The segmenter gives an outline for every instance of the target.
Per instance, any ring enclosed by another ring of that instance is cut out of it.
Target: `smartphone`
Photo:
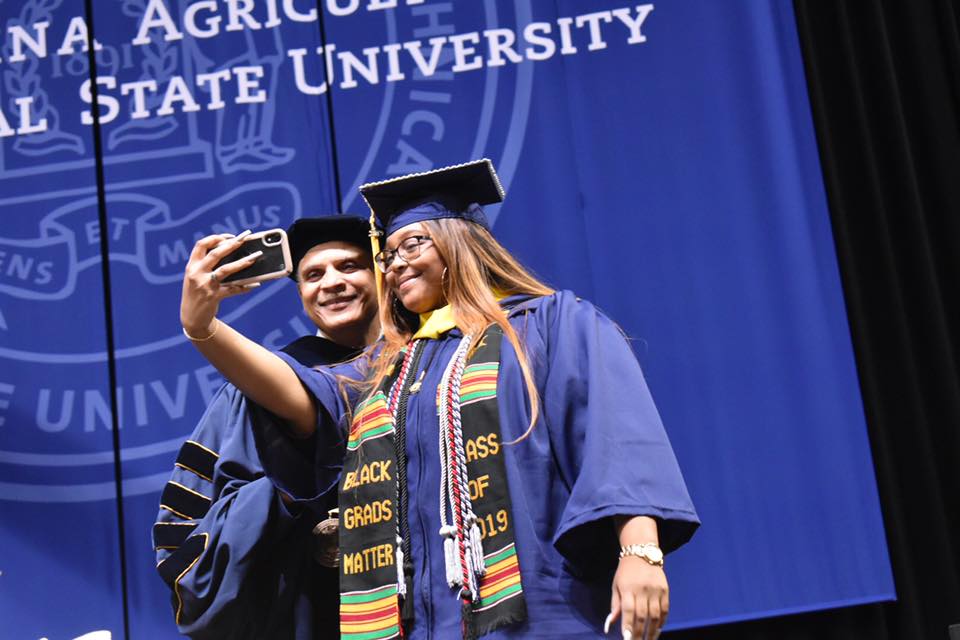
[[[240,246],[218,263],[217,267],[246,257],[258,251],[264,252],[253,264],[223,279],[222,283],[237,284],[247,284],[279,278],[289,275],[292,270],[292,262],[288,239],[285,230],[277,228],[251,234],[245,238]]]

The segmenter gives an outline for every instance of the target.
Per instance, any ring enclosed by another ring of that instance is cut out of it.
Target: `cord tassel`
[[[479,578],[478,568],[475,564],[474,554],[472,549],[467,549],[466,560],[468,567],[469,589],[472,602],[479,603],[480,599]],[[468,545],[472,546],[471,541],[466,541]]]
[[[406,597],[406,583],[403,566],[404,566],[404,554],[402,548],[402,539],[398,537],[397,539],[396,556],[397,578],[397,584],[398,594],[402,597]]]
[[[474,572],[477,576],[481,576],[485,575],[486,571],[480,531],[476,521],[476,515],[472,516],[473,523],[469,531],[470,543],[474,566]]]
[[[461,585],[460,571],[456,551],[455,528],[449,524],[441,528],[440,533],[443,539],[443,545],[447,585],[453,588]]]

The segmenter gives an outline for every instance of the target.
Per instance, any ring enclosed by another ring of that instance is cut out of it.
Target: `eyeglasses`
[[[374,261],[381,272],[385,273],[388,271],[396,257],[400,257],[404,262],[409,262],[420,256],[423,245],[432,242],[431,236],[422,235],[414,235],[406,238],[393,250],[386,249],[381,251],[375,256]]]

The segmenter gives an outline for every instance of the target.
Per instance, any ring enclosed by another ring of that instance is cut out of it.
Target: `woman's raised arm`
[[[239,247],[249,231],[235,236],[224,234],[206,236],[195,244],[185,269],[181,301],[180,317],[184,332],[198,350],[229,381],[255,402],[282,418],[290,422],[298,435],[309,436],[316,429],[316,407],[297,376],[281,358],[233,329],[217,318],[220,300],[249,291],[257,285],[243,285],[223,284],[223,279],[255,262],[259,252],[240,260],[217,267],[218,262]]]

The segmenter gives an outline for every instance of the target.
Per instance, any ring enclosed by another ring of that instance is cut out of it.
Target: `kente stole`
[[[475,638],[499,627],[527,619],[516,550],[496,396],[502,329],[493,324],[470,351],[470,336],[465,336],[449,362],[434,364],[446,368],[439,388],[420,391],[415,379],[424,340],[413,340],[398,356],[384,382],[356,407],[350,430],[340,485],[340,608],[341,638],[352,640],[378,640],[402,636],[413,624],[412,562],[403,555],[409,552],[408,532],[397,519],[403,494],[397,484],[405,481],[405,442],[397,441],[397,433],[405,434],[406,400],[411,392],[436,393],[440,436],[442,528],[438,535],[443,541],[449,596],[461,598],[462,638]]]

